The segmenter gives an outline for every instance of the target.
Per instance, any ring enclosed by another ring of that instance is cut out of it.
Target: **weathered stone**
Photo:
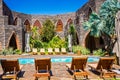
[[[61,23],[63,27],[62,31],[58,32],[55,33],[61,37],[61,38],[65,38],[68,34],[69,26],[71,23],[69,21],[70,19],[75,26],[75,28],[77,32],[78,41],[80,45],[85,43],[84,42],[84,41],[88,32],[84,31],[83,26],[82,28],[82,23],[86,21],[87,19],[88,21],[89,15],[90,15],[92,11],[94,11],[98,13],[99,10],[101,5],[105,0],[89,0],[88,2],[75,12],[74,13],[70,13],[57,15],[51,15],[53,16],[47,15],[31,15],[17,12],[13,11],[12,12],[8,6],[7,8],[7,5],[2,1],[4,0],[0,0],[0,41],[2,48],[6,48],[9,47],[9,44],[12,36],[16,36],[15,37],[16,44],[18,49],[24,50],[25,46],[25,32],[26,28],[24,27],[28,26],[30,26],[28,27],[34,26],[36,20],[38,20],[41,26],[42,27],[43,27],[43,23],[44,23],[46,19],[50,19],[54,24],[56,29],[58,21],[61,20]],[[27,23],[27,24],[25,23],[26,21]]]

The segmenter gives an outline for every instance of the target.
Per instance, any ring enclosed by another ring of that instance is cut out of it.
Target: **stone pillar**
[[[5,24],[4,26],[5,20],[4,22],[5,18],[5,17],[0,15],[0,37],[1,49],[5,49]]]
[[[72,35],[69,34],[68,37],[68,44],[69,52],[72,52]]]
[[[113,50],[116,54],[116,55],[118,62],[119,66],[120,64],[120,11],[116,14],[115,27],[117,37],[117,41],[115,45]]]
[[[20,18],[18,16],[17,21],[17,26],[16,26],[18,30],[17,33],[19,37],[19,46],[20,50],[23,50],[23,43],[24,45],[23,40],[23,33],[22,22]]]
[[[30,39],[30,33],[28,32],[26,33],[25,34],[25,50],[26,52],[30,52],[30,47],[29,43]]]

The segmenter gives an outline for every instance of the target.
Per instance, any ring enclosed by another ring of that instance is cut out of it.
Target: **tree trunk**
[[[103,34],[102,37],[105,43],[105,49],[109,55],[110,57],[112,55],[113,49],[115,44],[117,40],[117,38],[116,37],[112,37],[106,34]]]

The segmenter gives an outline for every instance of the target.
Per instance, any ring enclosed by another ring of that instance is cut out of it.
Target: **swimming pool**
[[[67,62],[65,63],[70,62],[72,61],[72,57],[52,57],[51,60],[51,62],[55,63],[56,62]],[[19,58],[19,63],[22,64],[34,64],[34,58]],[[87,63],[88,62],[97,62],[99,59],[99,57],[88,57]]]

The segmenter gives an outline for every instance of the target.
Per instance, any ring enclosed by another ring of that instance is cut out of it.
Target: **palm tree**
[[[115,34],[115,18],[116,14],[120,8],[120,2],[119,4],[118,0],[106,0],[101,6],[99,13],[99,14],[93,12],[90,16],[88,21],[83,24],[85,30],[90,30],[90,33],[92,36],[99,37],[101,36],[103,39],[106,45],[106,50],[110,55],[113,50],[114,45],[117,40],[117,39],[113,37]]]

